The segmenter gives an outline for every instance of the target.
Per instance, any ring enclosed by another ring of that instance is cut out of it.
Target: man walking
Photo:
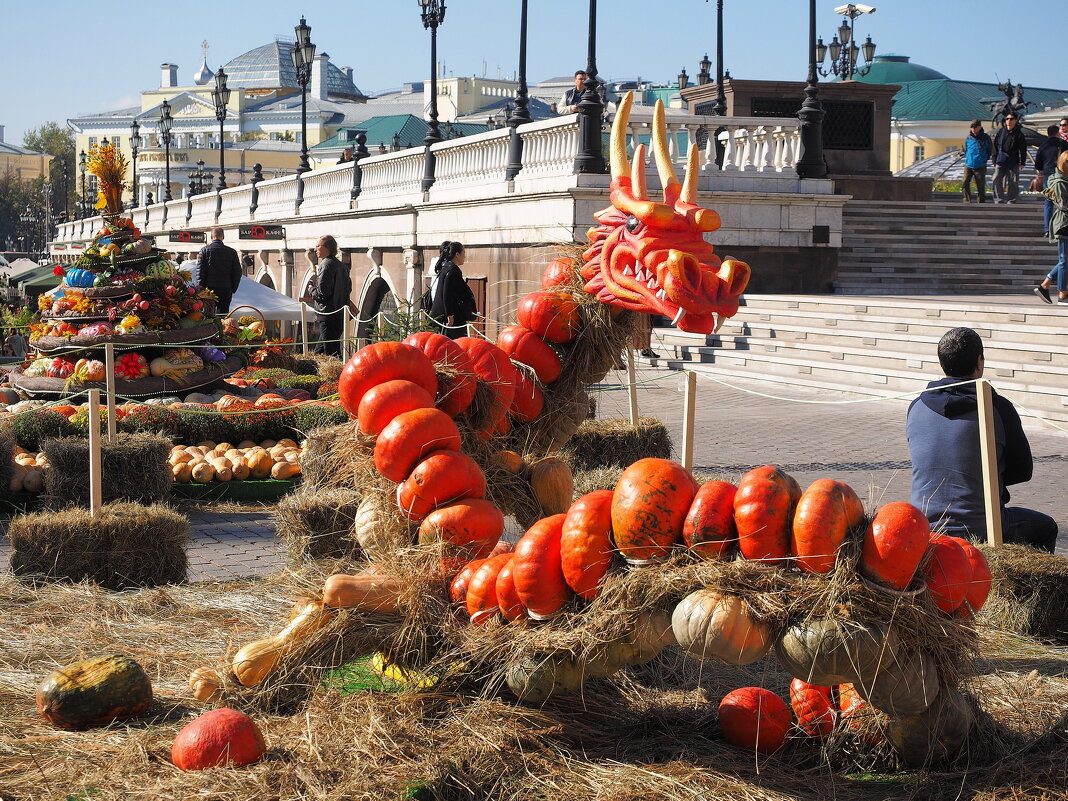
[[[223,244],[224,230],[220,227],[214,227],[211,232],[212,241],[199,252],[197,263],[198,282],[203,286],[213,291],[217,298],[216,314],[222,316],[229,312],[233,294],[238,288],[242,274],[241,263],[236,250]]]
[[[965,158],[965,168],[962,189],[964,197],[962,202],[971,203],[971,196],[970,185],[974,177],[979,203],[986,203],[986,168],[992,152],[992,143],[989,135],[984,132],[981,120],[975,119],[971,122],[969,133],[964,142],[962,150]]]
[[[995,171],[993,181],[994,203],[1015,204],[1019,191],[1019,170],[1027,162],[1027,146],[1023,131],[1019,126],[1017,112],[1011,112],[1005,116],[1005,123],[993,139]]]

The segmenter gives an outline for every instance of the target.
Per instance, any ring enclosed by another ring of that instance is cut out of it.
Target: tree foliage
[[[44,122],[40,127],[26,131],[23,141],[24,146],[35,151],[48,154],[53,157],[51,168],[52,198],[52,219],[59,219],[66,208],[74,209],[78,179],[74,132],[54,121]],[[64,187],[64,168],[66,172],[66,186]],[[38,181],[38,190],[42,181]]]

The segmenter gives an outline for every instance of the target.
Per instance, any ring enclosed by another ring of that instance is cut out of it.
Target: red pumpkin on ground
[[[401,379],[395,379],[375,386],[365,392],[358,406],[357,418],[360,431],[371,436],[377,436],[397,415],[417,409],[434,407],[434,397],[424,388],[413,382]]]
[[[461,337],[454,341],[470,358],[474,374],[488,385],[494,396],[493,408],[487,419],[481,422],[481,432],[492,433],[506,417],[514,396],[516,384],[516,369],[506,354],[494,344],[482,339],[470,337]]]
[[[264,738],[255,722],[242,712],[228,708],[220,708],[208,712],[193,720],[180,730],[172,746],[172,762],[183,771],[199,770],[222,765],[238,767],[254,763],[262,757],[266,749]]]
[[[847,484],[829,479],[820,479],[813,482],[802,494],[797,504],[791,527],[792,552],[796,557],[796,564],[804,571],[810,573],[828,573],[834,568],[838,550],[850,529],[860,524],[863,519],[863,508],[855,492]]]
[[[418,539],[419,543],[423,544],[440,539],[454,545],[466,545],[491,539],[495,544],[504,530],[504,517],[500,510],[493,502],[483,499],[469,498],[436,509],[428,514],[420,525]]]
[[[973,611],[977,611],[982,608],[990,592],[992,579],[988,564],[984,555],[971,541],[964,538],[948,537],[963,548],[969,560],[972,570],[971,580],[966,591],[965,599]]]
[[[433,397],[437,391],[437,380],[433,363],[422,351],[413,346],[398,342],[378,342],[363,347],[346,363],[338,382],[338,392],[342,405],[351,417],[356,417],[363,395],[374,386],[396,379],[408,380],[422,387]]]
[[[704,558],[721,558],[737,541],[737,529],[734,521],[733,506],[737,488],[732,484],[722,481],[710,481],[701,486],[698,490],[684,520],[682,532],[683,541],[695,553]]]
[[[734,513],[738,534],[739,550],[746,559],[777,563],[786,559],[790,552],[791,525],[796,505],[801,495],[800,487],[795,480],[776,466],[769,465],[751,469],[739,482],[734,502]]]
[[[529,294],[521,300],[517,310],[518,323],[544,339],[560,344],[572,341],[580,330],[582,321],[581,314],[577,301],[568,293],[557,291],[537,291]]]
[[[414,520],[422,520],[434,510],[452,502],[472,498],[482,498],[487,490],[485,477],[477,463],[467,455],[451,450],[429,452],[412,470],[410,474],[397,488],[397,503],[403,514]]]
[[[473,574],[468,585],[466,596],[466,608],[473,624],[482,625],[493,617],[499,610],[499,603],[496,592],[496,584],[499,573],[513,558],[513,554],[502,554],[486,559]]]
[[[609,490],[599,490],[587,494],[576,500],[567,511],[562,527],[560,545],[562,573],[568,586],[583,599],[592,600],[600,594],[600,584],[611,565],[613,554],[611,507],[614,493]]]
[[[503,616],[510,622],[523,618],[526,614],[526,609],[515,588],[512,570],[514,559],[510,559],[497,575],[495,590],[499,608]]]
[[[972,580],[972,566],[964,549],[952,539],[939,533],[931,536],[928,550],[929,555],[923,574],[932,599],[939,610],[948,615],[952,614],[964,601]]]
[[[823,738],[828,737],[832,732],[834,724],[834,706],[831,695],[831,687],[812,684],[796,678],[790,682],[790,702],[799,727],[808,735]]]
[[[503,328],[498,336],[497,345],[513,360],[533,369],[539,380],[547,384],[556,380],[563,369],[559,356],[542,338],[523,326],[514,325]]]
[[[904,502],[892,502],[879,508],[865,534],[860,570],[863,575],[875,582],[901,591],[909,586],[929,543],[930,529],[928,520],[916,507]]]
[[[539,416],[544,406],[544,397],[541,391],[531,378],[522,370],[516,370],[516,377],[515,392],[509,412],[510,417],[522,422],[530,422]]]
[[[567,285],[573,282],[576,272],[572,260],[568,257],[559,257],[549,262],[542,274],[541,287],[547,290],[560,285]]]
[[[422,458],[432,451],[441,450],[459,451],[461,447],[460,435],[455,423],[447,414],[435,408],[423,408],[402,413],[393,419],[378,435],[374,449],[374,461],[379,473],[391,481],[402,482]]]
[[[773,753],[783,746],[792,724],[791,708],[775,693],[760,687],[744,687],[728,693],[719,704],[719,723],[726,739],[737,746],[767,754]]]
[[[407,337],[403,342],[422,351],[443,374],[438,375],[437,406],[452,417],[464,412],[473,400],[476,389],[476,377],[469,357],[454,341],[440,334],[429,332],[418,332]]]
[[[561,537],[565,514],[556,514],[537,521],[517,542],[513,556],[512,575],[517,595],[533,619],[548,619],[554,616],[569,598],[571,593],[563,574],[561,564]]]
[[[680,540],[685,518],[697,492],[697,485],[690,473],[680,465],[669,460],[656,458],[645,458],[631,464],[622,474],[615,487],[611,509],[612,527],[617,548],[628,562],[639,562],[662,558],[668,555],[673,544]]]

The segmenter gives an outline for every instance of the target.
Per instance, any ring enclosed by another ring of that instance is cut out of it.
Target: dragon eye
[[[625,227],[628,232],[633,233],[640,228],[642,224],[640,220],[632,214],[626,219]]]

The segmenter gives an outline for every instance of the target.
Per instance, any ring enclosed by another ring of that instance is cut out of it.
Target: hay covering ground
[[[149,587],[185,581],[187,577],[186,543],[189,535],[187,518],[162,505],[144,506],[132,503],[114,503],[103,506],[100,517],[94,520],[88,510],[74,507],[19,516],[9,521],[8,536],[14,549],[10,560],[12,572],[20,576],[40,580],[93,581],[105,588],[120,590],[133,587]]]
[[[167,461],[172,445],[168,439],[150,434],[118,434],[114,444],[103,443],[101,447],[102,474],[103,478],[102,492],[104,503],[123,501],[151,504],[161,502],[168,498],[173,478]],[[51,505],[63,507],[71,504],[89,506],[89,448],[87,440],[79,438],[62,438],[45,441],[43,449],[51,467],[45,473],[45,487]]]
[[[625,467],[642,458],[671,458],[672,442],[666,427],[658,418],[641,417],[636,427],[631,426],[629,419],[614,418],[584,421],[572,437],[557,453],[576,470],[590,470],[612,466]]]

